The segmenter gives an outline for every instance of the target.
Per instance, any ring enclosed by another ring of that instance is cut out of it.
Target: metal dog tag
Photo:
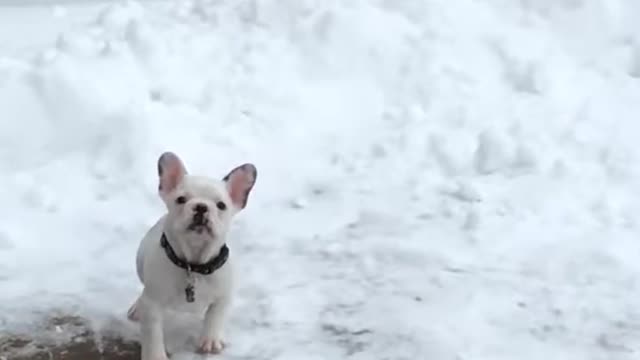
[[[185,289],[185,293],[186,301],[190,303],[194,302],[195,300],[195,291],[193,275],[189,266],[187,266],[187,285]]]
[[[194,302],[195,300],[195,290],[193,285],[189,284],[185,289],[186,301],[190,303]]]

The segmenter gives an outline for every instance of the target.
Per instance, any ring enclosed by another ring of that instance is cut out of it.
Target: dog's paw
[[[204,354],[217,354],[223,351],[226,346],[225,342],[221,339],[217,338],[204,338],[200,340],[200,344],[198,348],[198,352]]]

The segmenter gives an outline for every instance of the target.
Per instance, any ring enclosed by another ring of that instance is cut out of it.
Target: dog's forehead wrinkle
[[[223,182],[206,177],[202,176],[196,176],[193,175],[185,177],[184,182],[184,188],[188,190],[193,196],[200,197],[206,197],[220,199],[224,199],[226,192],[226,188]]]

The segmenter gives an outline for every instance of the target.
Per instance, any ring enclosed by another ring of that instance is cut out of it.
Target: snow
[[[639,271],[639,195],[640,29],[636,24],[640,4],[632,0],[513,1],[509,0],[457,1],[348,1],[198,0],[175,2],[44,5],[26,8],[0,7],[0,173],[0,289],[0,325],[9,332],[32,329],[46,314],[58,312],[86,317],[97,331],[112,331],[137,340],[137,327],[125,321],[126,310],[140,289],[135,273],[135,252],[140,238],[164,211],[156,192],[155,163],[162,150],[179,153],[191,173],[219,176],[245,160],[257,164],[259,177],[247,209],[238,217],[230,239],[231,252],[239,264],[239,287],[229,327],[230,346],[221,358],[292,359],[634,359],[640,351]],[[192,359],[197,319],[177,319],[168,339],[175,359]],[[25,24],[36,19],[40,25],[25,30]]]

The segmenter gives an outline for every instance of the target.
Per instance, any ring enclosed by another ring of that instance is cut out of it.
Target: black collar
[[[174,251],[168,241],[165,233],[162,233],[160,244],[165,250],[166,255],[171,261],[175,265],[190,272],[193,272],[205,275],[209,275],[222,267],[228,259],[229,253],[229,249],[225,243],[221,248],[219,254],[204,264],[200,264],[190,263],[179,258]]]

